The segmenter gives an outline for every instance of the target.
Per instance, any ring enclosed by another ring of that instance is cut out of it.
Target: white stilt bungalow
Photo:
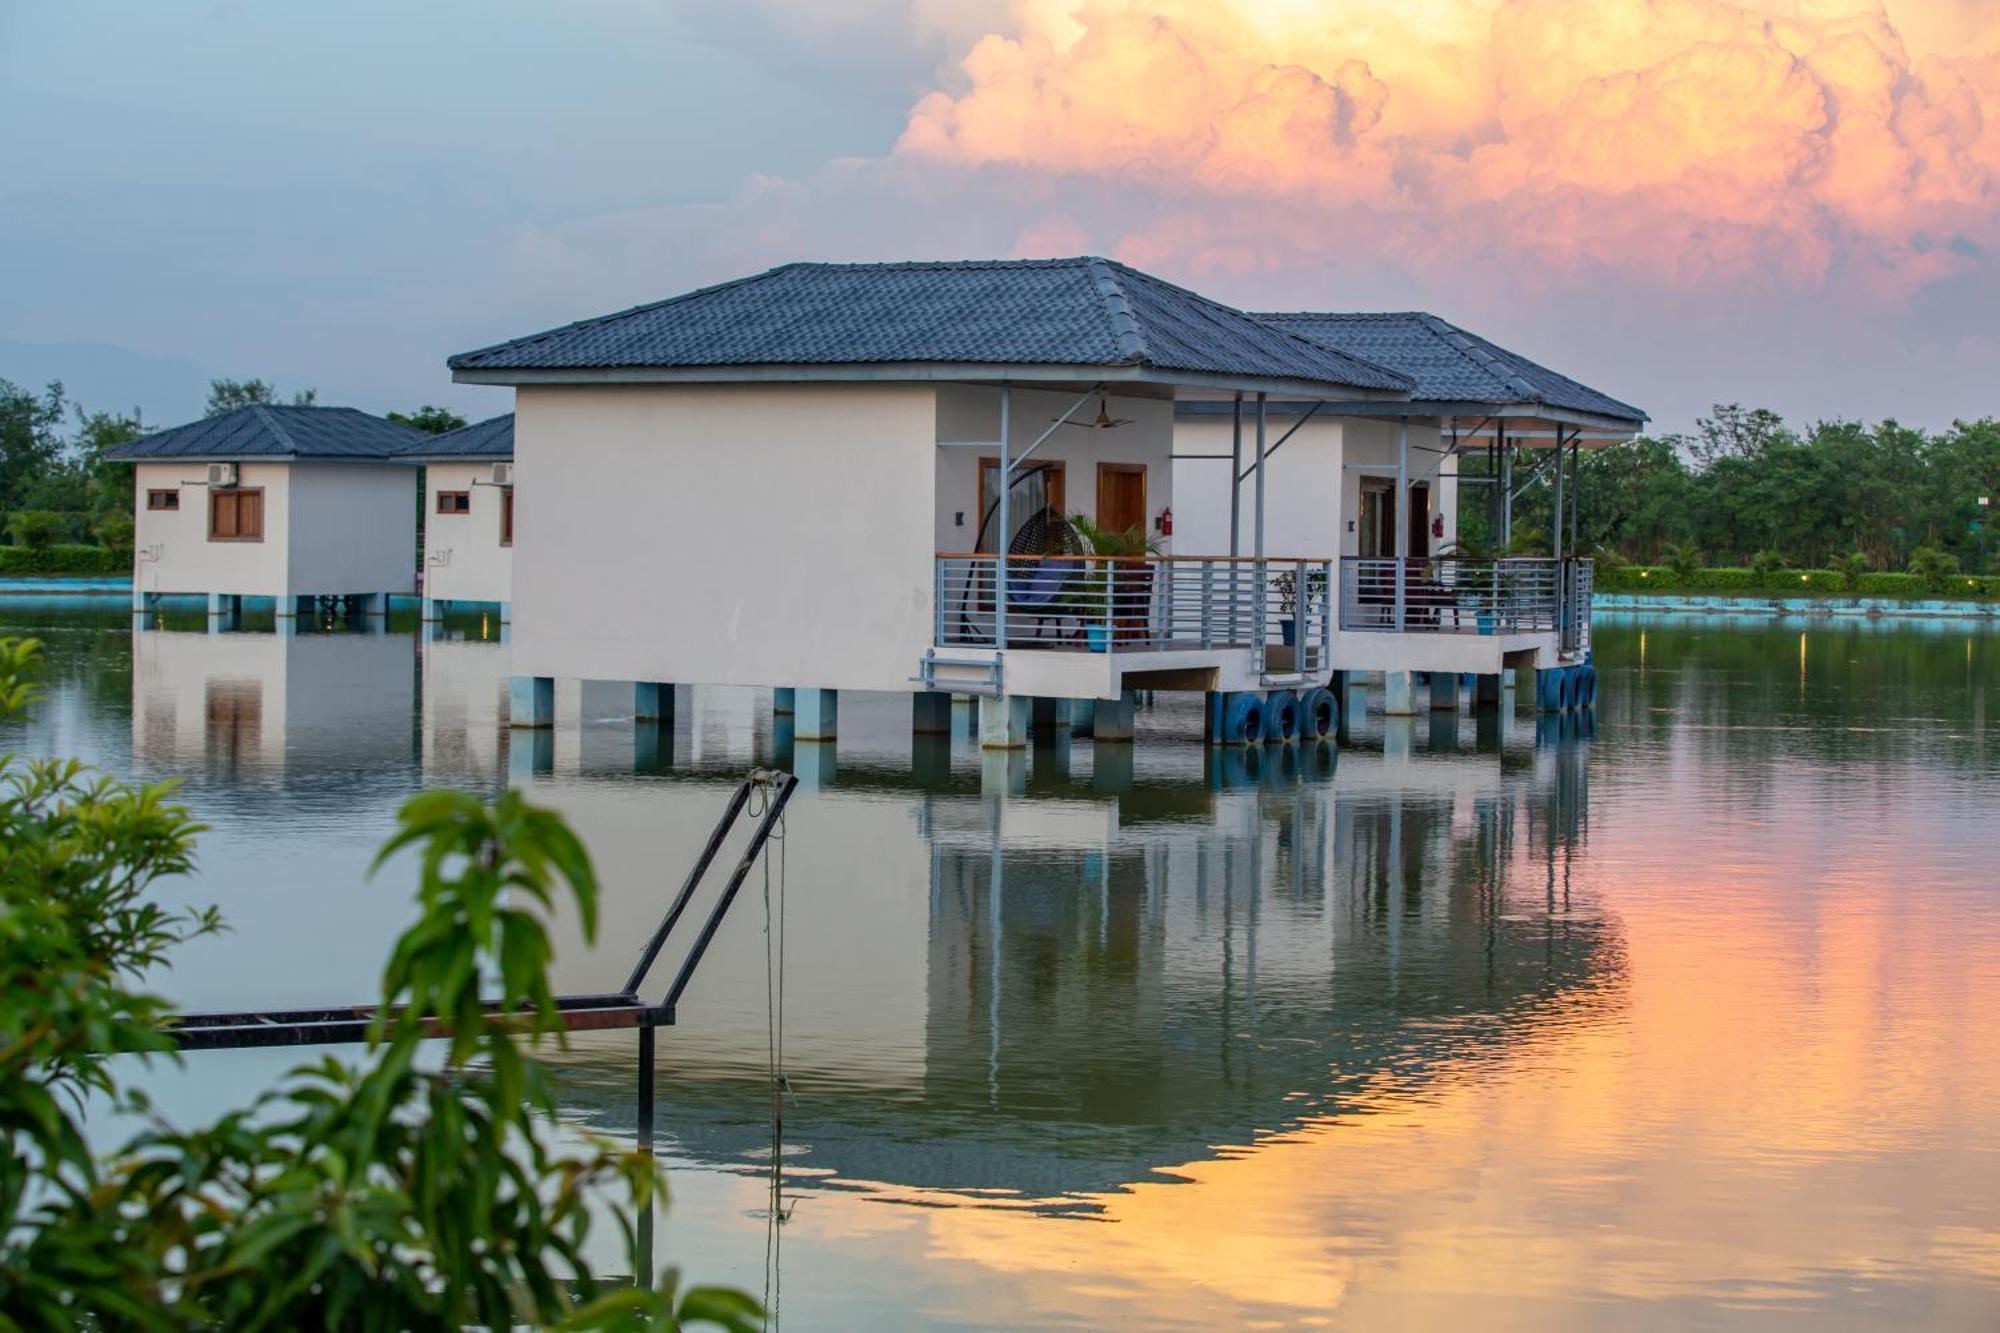
[[[145,611],[160,595],[206,594],[212,617],[239,611],[243,597],[274,599],[282,628],[312,599],[339,598],[355,609],[386,612],[388,596],[413,593],[417,558],[411,464],[398,455],[422,435],[412,428],[349,408],[255,405],[147,436],[110,453],[110,459],[135,463],[135,531],[134,610]]]
[[[1590,564],[1576,549],[1574,472],[1581,450],[1627,441],[1645,424],[1645,413],[1427,313],[1297,313],[1258,316],[1300,337],[1401,373],[1414,384],[1408,402],[1329,405],[1302,400],[1271,400],[1262,406],[1270,451],[1261,549],[1274,558],[1328,550],[1339,556],[1335,624],[1328,664],[1337,672],[1385,672],[1387,708],[1411,712],[1410,672],[1425,672],[1454,700],[1459,673],[1493,681],[1504,667],[1543,671],[1582,660],[1588,653]],[[1254,450],[1244,418],[1255,406],[1190,402],[1177,407],[1176,470],[1190,501],[1184,530],[1207,547],[1252,550],[1255,502],[1247,492]],[[1553,483],[1559,521],[1543,552],[1519,554],[1512,543],[1513,500],[1523,485]],[[1458,518],[1464,504],[1486,507],[1494,549],[1474,551],[1459,543]],[[1221,470],[1225,486],[1197,484]],[[1461,466],[1467,457],[1480,460],[1468,475]]]
[[[1175,406],[1248,397],[1337,404],[1407,401],[1410,380],[1109,260],[797,265],[451,358],[457,381],[515,386],[515,464],[522,483],[513,590],[516,724],[545,723],[557,675],[638,681],[640,712],[667,710],[667,683],[762,685],[796,693],[798,739],[834,735],[836,690],[917,690],[916,725],[942,728],[950,692],[980,694],[987,742],[1017,746],[1028,732],[1029,700],[1095,700],[1098,739],[1129,735],[1132,688],[1176,688],[1245,693],[1317,685],[1327,674],[1334,551],[1301,552],[1281,565],[1190,543],[1175,530]],[[1079,550],[1069,514],[1152,542]]]
[[[514,495],[512,475],[514,418],[511,413],[423,439],[405,450],[402,456],[425,465],[422,589],[424,620],[435,620],[452,604],[483,604],[497,606],[503,624],[510,618],[513,576]]]

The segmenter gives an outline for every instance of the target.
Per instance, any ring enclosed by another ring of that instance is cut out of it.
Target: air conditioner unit
[[[212,463],[207,466],[207,484],[211,487],[234,487],[238,480],[238,465],[234,463]]]
[[[513,464],[509,462],[495,462],[492,466],[492,485],[505,487],[513,485]]]

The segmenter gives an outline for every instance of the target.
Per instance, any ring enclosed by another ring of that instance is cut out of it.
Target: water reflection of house
[[[413,748],[410,726],[416,695],[412,639],[376,633],[209,634],[137,629],[133,631],[132,731],[135,757],[142,762],[179,771],[219,772],[231,777],[281,776],[288,770],[321,771],[379,762],[407,764]]]
[[[1358,755],[1340,782],[1205,793],[1205,816],[1127,821],[1123,799],[912,796],[901,802],[831,792],[801,806],[814,856],[791,867],[792,933],[788,1069],[799,1096],[788,1135],[816,1171],[910,1187],[1020,1191],[1038,1197],[1114,1187],[1317,1117],[1340,1114],[1509,1042],[1516,1033],[1590,1007],[1619,964],[1610,921],[1569,894],[1562,869],[1584,830],[1581,762],[1507,768],[1467,761],[1429,783],[1423,765]],[[737,921],[733,952],[711,961],[707,993],[664,1044],[666,1124],[686,1153],[738,1162],[763,1139],[763,937]],[[624,1118],[618,1080],[607,1083],[603,1116]],[[643,807],[636,795],[623,819],[628,842]],[[617,838],[601,821],[593,846]]]

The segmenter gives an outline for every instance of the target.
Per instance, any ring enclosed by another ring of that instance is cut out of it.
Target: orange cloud
[[[1507,235],[1512,250],[1559,264],[1607,264],[1673,283],[1753,271],[1783,285],[1821,285],[1838,276],[1901,292],[1945,276],[2000,241],[2000,5],[1903,0],[1868,11],[1818,0],[1673,0],[1580,6],[1565,0],[1088,0],[1018,9],[1007,32],[982,36],[963,60],[964,88],[927,94],[912,110],[896,152],[904,160],[970,168],[1006,166],[1177,192],[1181,207],[1127,231],[1120,251],[1135,258],[1215,249],[1228,265],[1259,263],[1237,240],[1240,209],[1300,209],[1320,224],[1302,254],[1363,241],[1405,261],[1448,265]]]

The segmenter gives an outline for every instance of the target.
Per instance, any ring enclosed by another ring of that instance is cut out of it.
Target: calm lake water
[[[963,730],[945,748],[912,746],[904,698],[844,697],[837,762],[808,762],[769,888],[755,875],[660,1049],[661,1141],[674,1192],[660,1252],[696,1277],[772,1292],[795,1327],[1996,1328],[2000,1298],[2000,636],[1959,627],[1603,619],[1597,637],[1602,686],[1593,734],[1443,717],[1363,725],[1345,745],[1218,757],[1196,743],[1200,707],[1161,695],[1133,747],[1042,749],[992,771]],[[0,631],[49,642],[48,697],[5,745],[84,756],[121,776],[185,778],[184,797],[206,823],[199,877],[173,894],[222,907],[234,933],[189,948],[162,987],[192,1009],[364,1001],[410,899],[409,865],[364,874],[402,799],[427,785],[495,792],[513,779],[572,816],[598,860],[610,900],[595,948],[566,935],[558,966],[567,991],[615,987],[746,766],[796,757],[763,695],[685,691],[671,739],[634,734],[628,688],[560,689],[553,735],[502,730],[507,649],[486,621],[452,622],[439,642],[396,620],[388,632],[203,633],[201,614],[135,632],[115,605],[0,603]],[[613,1136],[632,1134],[633,1037],[581,1038],[559,1063],[575,1123]],[[170,1115],[202,1116],[249,1098],[303,1053],[209,1053],[152,1082]],[[772,1222],[769,1076],[773,988],[782,990],[787,1105],[781,1226]],[[767,922],[783,919],[782,988],[769,986]]]

